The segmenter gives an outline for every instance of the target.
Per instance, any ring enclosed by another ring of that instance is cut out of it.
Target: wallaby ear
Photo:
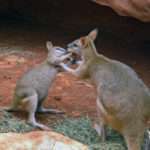
[[[81,37],[80,40],[80,44],[81,42],[82,47],[86,47],[88,43],[88,39],[85,37]]]
[[[52,50],[50,49],[54,46],[53,45],[51,41],[47,41],[46,44],[47,49],[50,50]]]
[[[98,34],[98,29],[97,28],[93,30],[88,34],[88,37],[94,41],[96,38]]]

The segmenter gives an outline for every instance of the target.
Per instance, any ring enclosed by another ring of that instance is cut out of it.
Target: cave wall
[[[2,0],[0,3],[0,23],[6,18],[11,19],[23,20],[28,22],[45,24],[50,27],[54,26],[67,31],[67,30],[74,31],[74,33],[86,33],[93,28],[98,27],[104,38],[110,40],[117,39],[124,45],[128,44],[134,47],[141,49],[143,44],[148,50],[150,46],[149,42],[150,42],[149,38],[150,32],[150,23],[144,23],[132,18],[126,17],[120,17],[110,8],[98,5],[94,3],[89,0],[77,0],[73,1],[69,0],[46,0],[42,1],[32,0]]]

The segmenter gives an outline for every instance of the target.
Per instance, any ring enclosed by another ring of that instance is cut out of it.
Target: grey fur
[[[46,109],[42,107],[42,105],[48,94],[48,91],[52,84],[55,79],[56,76],[60,69],[59,63],[66,59],[66,58],[70,57],[70,54],[68,54],[64,51],[65,52],[60,52],[58,47],[53,47],[52,43],[51,42],[47,42],[48,54],[48,56],[46,60],[42,63],[33,68],[25,73],[17,82],[15,91],[14,96],[11,107],[7,110],[10,111],[17,111],[21,105],[21,109],[25,109],[29,114],[28,122],[34,126],[38,127],[42,129],[43,129],[47,130],[50,129],[42,124],[36,122],[35,117],[35,113],[38,112],[60,113],[64,113],[63,112],[58,110],[52,109]]]

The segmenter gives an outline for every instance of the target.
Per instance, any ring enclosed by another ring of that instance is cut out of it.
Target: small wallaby
[[[67,71],[83,79],[90,78],[93,82],[96,87],[97,91],[97,111],[99,123],[96,127],[100,134],[105,140],[105,125],[109,125],[113,128],[120,132],[124,137],[127,144],[128,150],[140,150],[141,140],[142,140],[145,129],[149,127],[147,123],[150,118],[150,93],[149,89],[138,76],[133,69],[126,65],[118,61],[110,59],[102,55],[97,53],[94,43],[95,38],[96,39],[98,31],[97,30],[93,30],[86,36],[80,38],[74,41],[68,45],[68,51],[75,52],[76,50],[81,51],[82,61],[79,66],[75,69],[71,69],[65,64],[61,62],[61,66]]]
[[[49,128],[44,125],[37,122],[35,118],[35,113],[37,112],[50,113],[54,113],[58,114],[64,112],[54,109],[47,109],[42,107],[42,104],[46,98],[48,94],[48,91],[61,67],[58,64],[67,58],[71,56],[70,55],[65,49],[59,47],[53,46],[51,42],[47,42],[48,56],[46,60],[42,63],[33,68],[25,73],[17,82],[15,91],[14,96],[11,107],[6,110],[9,111],[16,111],[19,109],[24,109],[29,113],[28,122],[29,123],[34,126],[40,128],[44,130],[49,130]]]

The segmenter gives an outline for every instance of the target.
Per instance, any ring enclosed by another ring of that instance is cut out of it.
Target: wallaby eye
[[[75,42],[73,45],[74,47],[78,47],[78,46]]]
[[[67,47],[70,48],[76,47],[76,48],[80,46],[75,42],[72,43],[68,44]]]

